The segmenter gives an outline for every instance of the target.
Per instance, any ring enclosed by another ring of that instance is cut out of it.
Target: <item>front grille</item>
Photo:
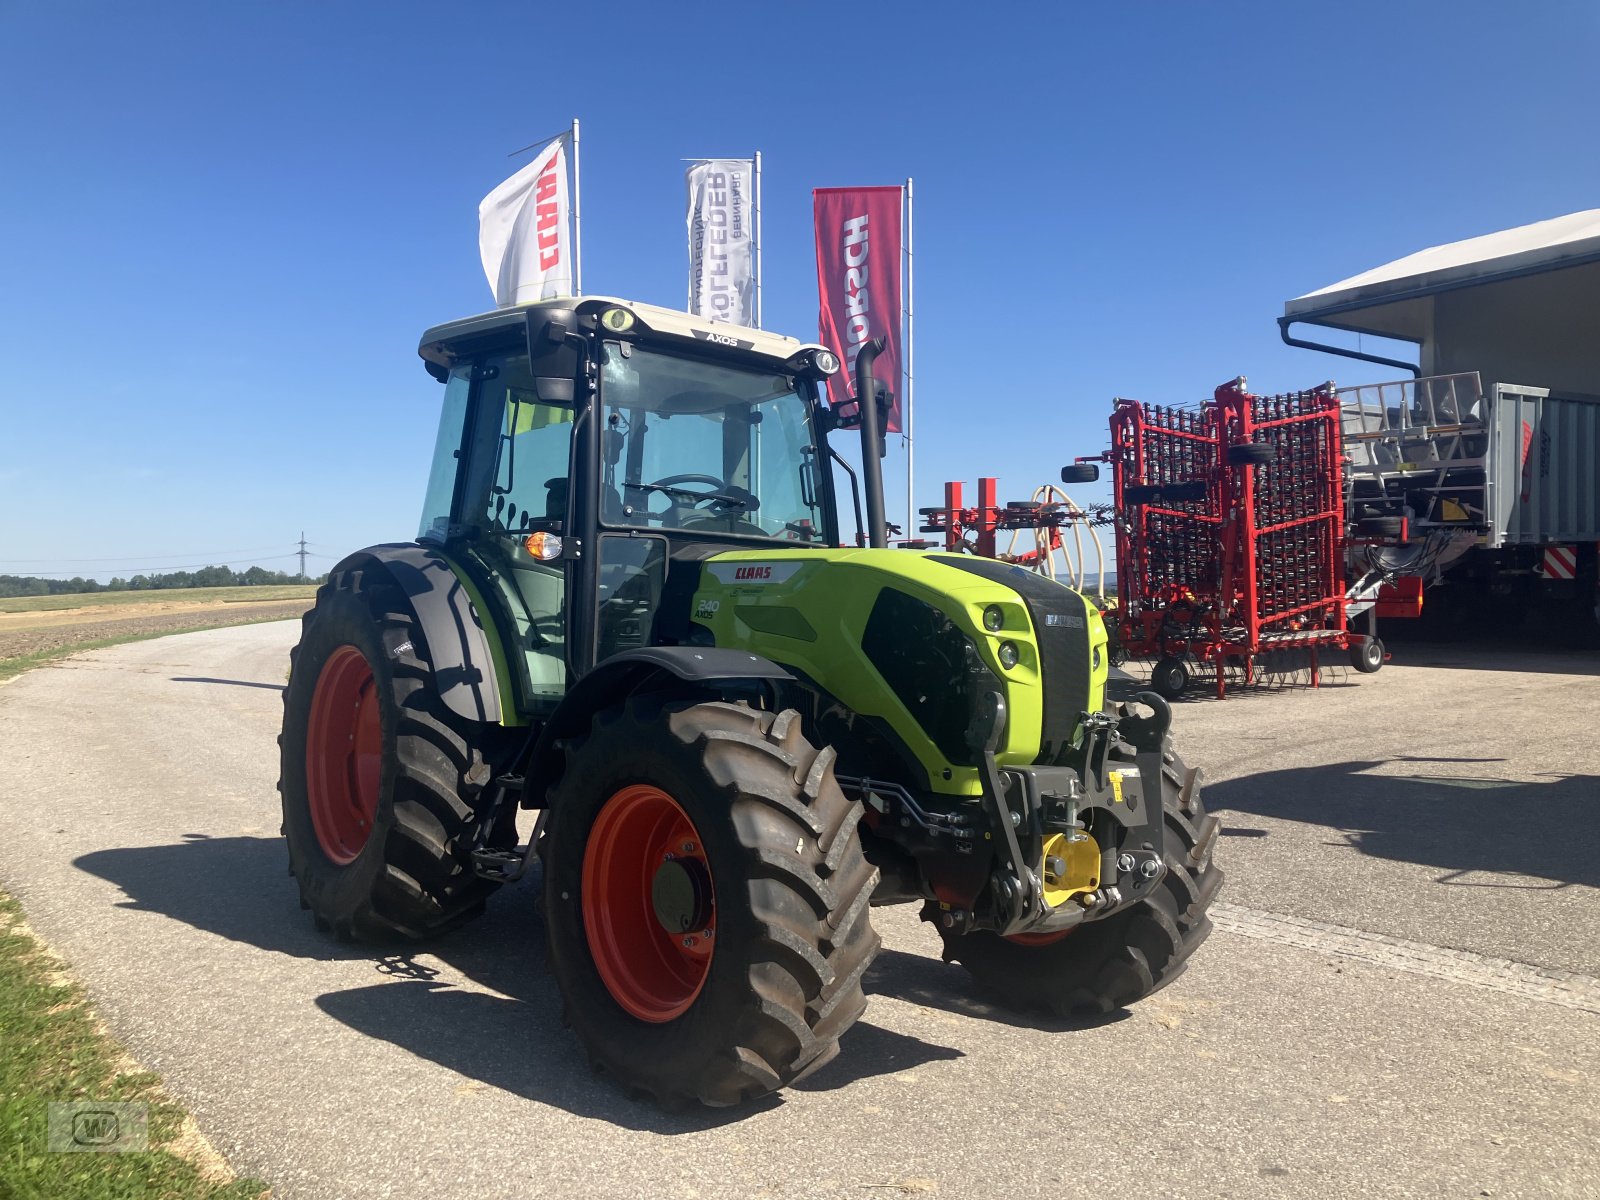
[[[1029,611],[1040,649],[1043,704],[1040,752],[1036,762],[1042,765],[1063,765],[1072,747],[1080,717],[1089,707],[1092,684],[1091,652],[1087,609],[1080,594],[1038,573],[1016,566],[984,558],[939,554],[928,556],[942,563],[1005,586],[1017,593]]]
[[[955,765],[974,766],[979,759],[966,738],[980,697],[989,692],[1004,694],[1004,685],[982,661],[973,643],[946,615],[928,603],[893,588],[884,588],[877,598],[863,634],[862,649],[869,661],[948,761]]]

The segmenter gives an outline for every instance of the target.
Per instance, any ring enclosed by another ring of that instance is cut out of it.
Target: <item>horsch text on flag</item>
[[[828,380],[830,402],[836,407],[851,400],[854,368],[860,349],[873,338],[884,338],[886,348],[874,364],[874,375],[892,394],[887,428],[897,433],[903,428],[899,380],[903,361],[902,328],[902,189],[896,186],[814,190],[814,215],[820,306],[819,341],[839,355],[846,368]]]

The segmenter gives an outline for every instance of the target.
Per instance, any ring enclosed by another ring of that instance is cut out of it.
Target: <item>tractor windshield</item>
[[[603,348],[600,397],[602,420],[602,520],[607,524],[808,542],[824,540],[825,516],[817,480],[817,447],[808,400],[795,378],[777,371],[750,370],[667,354],[629,343],[609,342]]]

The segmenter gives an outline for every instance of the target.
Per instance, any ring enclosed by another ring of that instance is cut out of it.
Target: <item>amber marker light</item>
[[[562,542],[560,536],[540,531],[531,533],[524,538],[523,545],[525,551],[533,558],[540,561],[550,561],[559,557],[562,550]]]

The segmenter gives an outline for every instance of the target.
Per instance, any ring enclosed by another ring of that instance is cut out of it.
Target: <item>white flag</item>
[[[698,160],[687,169],[688,205],[687,223],[690,267],[688,310],[701,317],[748,326],[755,326],[755,293],[753,241],[753,160]]]
[[[486,195],[480,204],[480,251],[483,265],[499,308],[573,294],[573,282],[565,144],[566,134],[542,149],[529,164]]]

